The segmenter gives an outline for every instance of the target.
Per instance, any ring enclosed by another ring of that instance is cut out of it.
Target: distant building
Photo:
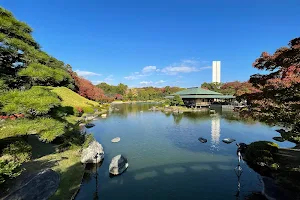
[[[220,83],[221,81],[221,61],[213,61],[212,64],[212,82],[215,83]]]
[[[208,90],[198,87],[192,87],[194,88],[190,88],[178,92],[166,97],[172,99],[175,95],[179,95],[182,99],[184,102],[185,106],[190,107],[207,107],[216,102],[220,103],[225,102],[233,102],[231,101],[235,99],[235,97],[231,95],[224,95],[220,93]]]

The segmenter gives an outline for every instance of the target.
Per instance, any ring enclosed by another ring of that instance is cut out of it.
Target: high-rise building
[[[221,61],[213,61],[212,64],[212,82],[215,83],[220,83],[221,81]]]

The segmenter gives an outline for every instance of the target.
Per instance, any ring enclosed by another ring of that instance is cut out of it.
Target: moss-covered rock
[[[247,150],[245,154],[245,158],[247,162],[248,163],[254,165],[267,166],[271,166],[275,163],[274,158],[275,155],[278,151],[278,145],[275,143],[267,141],[256,141],[258,142],[254,142],[249,145],[248,144]]]

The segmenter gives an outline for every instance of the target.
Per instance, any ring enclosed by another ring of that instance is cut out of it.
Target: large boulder
[[[84,163],[98,163],[102,161],[104,157],[104,153],[102,145],[96,141],[92,141],[87,148],[83,149],[81,157],[81,162]]]
[[[19,189],[16,190],[10,194],[4,199],[9,200],[24,200],[22,199],[31,200],[45,200],[47,199],[55,193],[59,185],[60,179],[60,175],[51,169],[43,169],[37,173],[33,174],[30,179],[26,180]]]
[[[128,165],[127,160],[124,156],[120,155],[118,155],[113,158],[112,159],[112,160],[109,166],[109,170],[110,174],[114,175],[118,175],[122,173],[128,168],[129,164]]]

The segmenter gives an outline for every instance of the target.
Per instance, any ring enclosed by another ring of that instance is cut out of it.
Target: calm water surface
[[[151,199],[155,200],[164,199],[209,199],[213,200],[236,199],[242,199],[252,192],[262,190],[258,175],[243,162],[242,166],[243,172],[240,178],[240,193],[238,193],[238,178],[234,170],[237,165],[236,148],[235,143],[225,145],[221,140],[228,137],[233,138],[240,142],[248,143],[259,140],[268,140],[272,141],[272,137],[279,136],[274,127],[270,127],[259,123],[246,120],[242,121],[234,117],[234,112],[219,112],[217,116],[211,116],[205,112],[199,113],[169,114],[147,110],[154,105],[146,104],[139,104],[114,105],[121,110],[113,112],[105,119],[100,119],[94,122],[96,126],[87,130],[104,146],[105,158],[101,166],[93,166],[86,170],[83,183],[76,199],[101,199],[105,200],[124,199],[139,200]],[[108,169],[111,158],[121,153],[128,158],[129,166],[126,172],[119,176],[111,178]],[[283,147],[293,147],[292,143],[284,142],[278,144]],[[207,143],[203,144],[198,141],[199,136],[208,139]],[[117,143],[110,143],[114,137],[120,137],[121,141]]]

